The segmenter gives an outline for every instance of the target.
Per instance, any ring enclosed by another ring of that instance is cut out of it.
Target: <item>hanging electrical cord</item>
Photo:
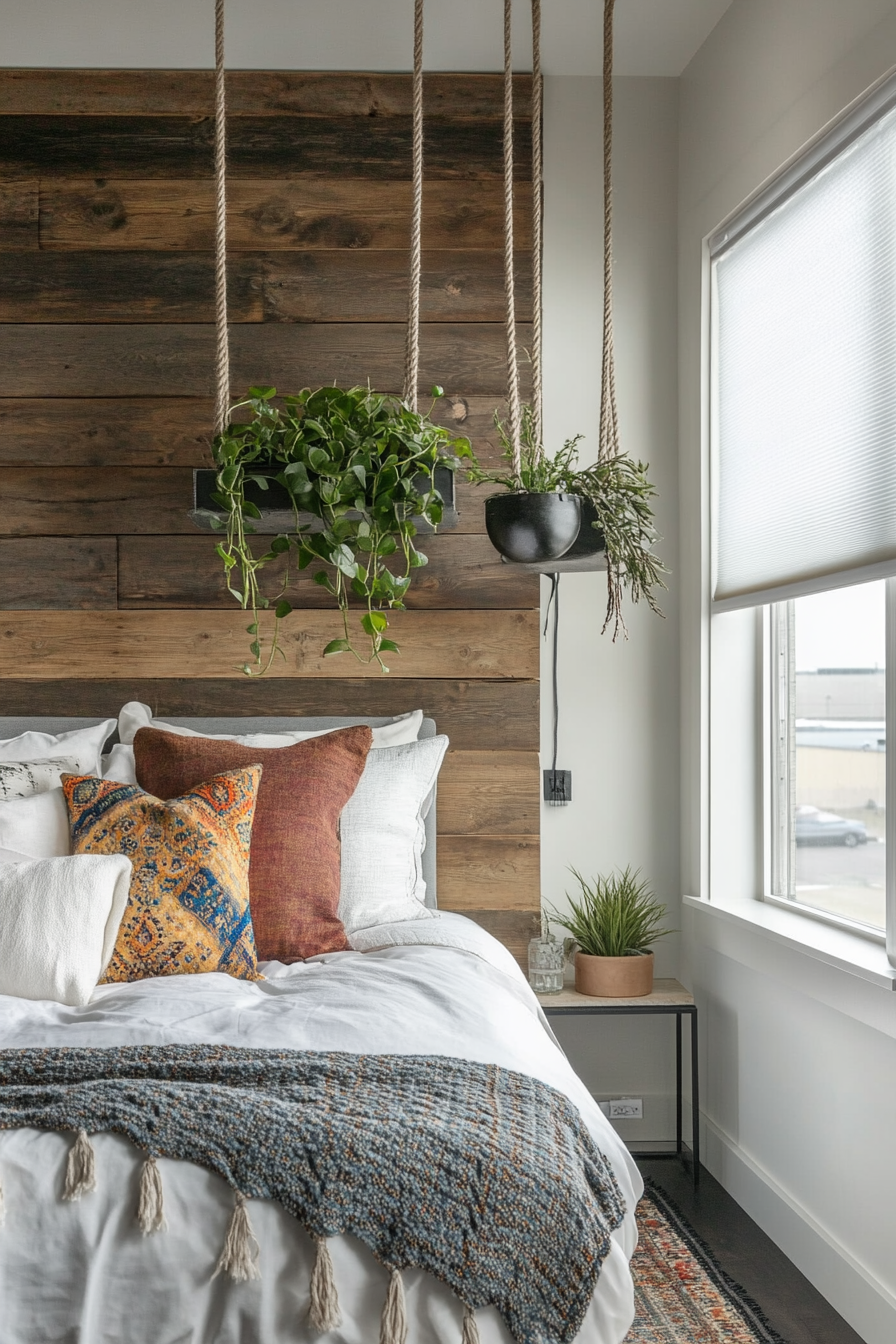
[[[215,326],[216,330],[214,427],[216,436],[226,428],[230,398],[229,337],[227,302],[226,250],[226,109],[224,36],[225,0],[215,0],[215,143],[214,160],[215,182]]]
[[[552,673],[552,762],[550,770],[544,770],[544,799],[551,806],[562,806],[571,802],[571,772],[557,770],[559,723],[559,689],[558,674],[560,573],[554,572],[549,575],[551,582],[551,589],[546,608],[543,637],[547,638],[551,614],[553,608]]]
[[[519,481],[522,468],[521,436],[521,416],[516,334],[514,273],[513,166],[513,80],[512,57],[512,0],[504,0],[504,105],[503,130],[504,210],[504,273],[506,312],[507,370],[508,386],[508,436],[511,442],[513,475]]]

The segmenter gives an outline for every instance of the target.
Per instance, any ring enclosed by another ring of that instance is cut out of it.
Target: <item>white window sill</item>
[[[685,895],[682,900],[685,908],[700,912],[701,916],[745,930],[788,951],[892,992],[896,989],[896,969],[889,964],[885,948],[880,944],[841,928],[827,924],[777,905],[754,899],[740,899],[718,902]]]

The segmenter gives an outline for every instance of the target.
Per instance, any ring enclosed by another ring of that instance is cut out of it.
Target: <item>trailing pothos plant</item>
[[[514,493],[569,493],[591,502],[596,513],[595,531],[603,534],[607,560],[608,598],[602,633],[612,626],[614,643],[620,633],[627,638],[622,599],[626,591],[634,604],[643,598],[654,613],[662,615],[657,599],[657,590],[666,588],[663,575],[668,569],[652,550],[658,539],[651,502],[656,493],[647,475],[648,466],[622,453],[603,459],[584,469],[578,466],[578,445],[583,435],[567,440],[554,456],[548,456],[539,440],[535,418],[530,406],[523,406],[521,417],[521,463],[518,475],[513,469],[513,448],[507,429],[496,412],[494,421],[509,468],[486,470],[473,463],[468,474],[472,482],[497,484]]]
[[[232,419],[212,445],[218,471],[214,501],[224,512],[224,518],[210,512],[207,519],[226,534],[216,549],[223,562],[229,591],[253,617],[247,628],[253,662],[241,666],[246,675],[263,675],[282,652],[280,626],[293,609],[286,595],[295,570],[317,565],[312,578],[331,595],[342,617],[342,634],[325,645],[324,656],[347,653],[366,664],[374,661],[386,672],[383,654],[401,651],[388,634],[387,609],[402,609],[414,570],[427,564],[427,557],[415,547],[416,517],[436,528],[442,519],[444,501],[434,482],[437,466],[456,471],[463,458],[473,458],[470,442],[433,423],[429,414],[419,414],[398,398],[362,387],[306,389],[276,405],[274,387],[251,387],[247,398],[232,408],[230,416],[251,413],[245,421]],[[260,510],[244,493],[249,482],[266,491],[272,478],[287,491],[295,516],[295,527],[274,537],[265,552],[257,554],[252,538]],[[277,594],[263,594],[259,579],[266,567],[279,560],[283,565]],[[361,601],[359,631],[351,633],[350,598]],[[262,613],[272,609],[273,618],[267,637],[262,633]],[[363,653],[354,645],[359,632],[363,639]],[[443,389],[433,388],[433,405]]]

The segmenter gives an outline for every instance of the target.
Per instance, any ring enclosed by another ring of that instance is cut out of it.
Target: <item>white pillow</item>
[[[338,912],[348,934],[375,925],[429,917],[435,913],[423,904],[426,891],[421,862],[425,843],[424,819],[432,803],[432,792],[449,740],[442,735],[369,753],[358,786],[341,814],[341,888]]]
[[[112,748],[110,752],[102,757],[102,777],[121,783],[135,785],[137,784],[135,769],[135,756],[133,747],[118,742]]]
[[[62,773],[80,773],[76,757],[57,757],[34,761],[0,761],[0,802],[29,797],[60,785]]]
[[[335,731],[336,729],[300,730],[279,733],[227,734],[208,734],[154,719],[150,707],[138,702],[129,702],[120,711],[118,725],[120,743],[126,746],[132,745],[136,732],[141,728],[153,728],[181,735],[233,741],[246,746],[271,748],[286,746]],[[417,741],[424,711],[416,710],[392,719],[389,723],[373,729],[373,747],[379,748]]]
[[[128,897],[132,865],[124,855],[77,855],[69,857],[36,860],[0,866],[0,993],[32,1000],[50,1000],[72,1006],[85,1006],[111,958]]]
[[[30,861],[31,856],[26,855],[7,849],[0,849],[0,865],[12,863],[19,863],[25,861]]]
[[[15,738],[0,740],[0,761],[30,762],[64,756],[75,761],[74,773],[98,773],[103,745],[116,729],[116,721],[112,719],[98,724],[54,735],[48,733],[29,731]]]
[[[0,849],[10,850],[35,858],[49,858],[71,855],[69,817],[62,787],[58,787],[27,798],[0,803]]]

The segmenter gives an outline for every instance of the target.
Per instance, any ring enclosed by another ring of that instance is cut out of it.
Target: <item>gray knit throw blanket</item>
[[[625,1205],[612,1171],[573,1106],[561,1093],[526,1076],[497,1067],[444,1057],[295,1052],[200,1045],[153,1047],[0,1050],[0,1130],[28,1126],[76,1134],[69,1156],[64,1196],[77,1199],[95,1187],[98,1176],[89,1134],[110,1131],[128,1137],[145,1155],[137,1215],[145,1234],[165,1228],[158,1157],[191,1161],[219,1174],[235,1190],[235,1208],[218,1268],[238,1279],[258,1277],[257,1254],[245,1201],[250,1198],[275,1200],[304,1225],[319,1247],[311,1284],[311,1322],[319,1329],[332,1329],[341,1319],[326,1238],[351,1233],[392,1272],[380,1333],[384,1344],[401,1344],[407,1333],[400,1269],[414,1265],[446,1283],[465,1306],[464,1341],[476,1341],[475,1307],[495,1306],[518,1344],[567,1344],[578,1334]]]

